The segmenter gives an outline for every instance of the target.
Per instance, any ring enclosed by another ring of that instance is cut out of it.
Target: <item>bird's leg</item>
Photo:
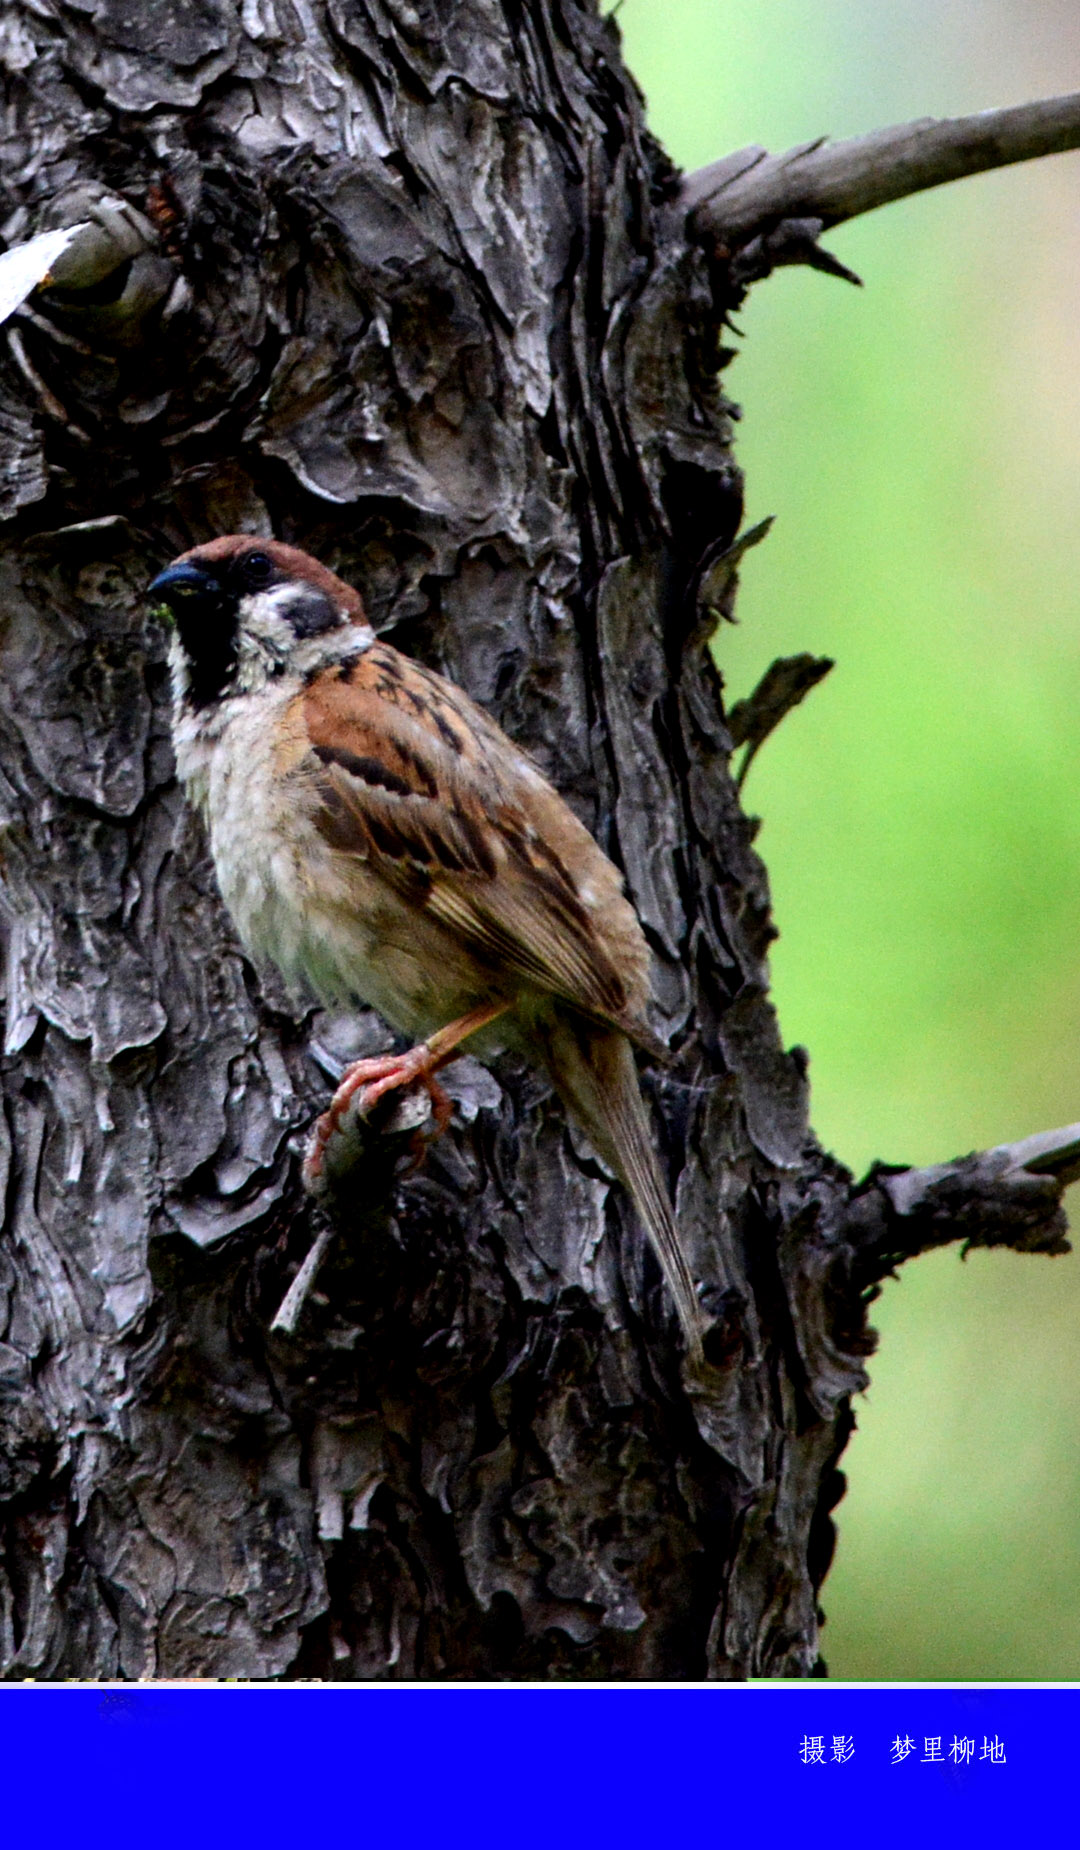
[[[461,1042],[506,1012],[509,1004],[502,1001],[480,1006],[434,1033],[428,1040],[405,1051],[359,1060],[346,1069],[329,1107],[317,1121],[303,1171],[304,1181],[309,1187],[321,1177],[326,1150],[358,1091],[365,1093],[362,1109],[366,1116],[386,1093],[419,1082],[425,1086],[433,1104],[437,1136],[446,1129],[452,1110],[451,1102],[435,1079],[435,1074],[453,1058]]]

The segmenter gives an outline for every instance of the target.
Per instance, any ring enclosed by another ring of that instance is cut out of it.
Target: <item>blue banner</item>
[[[804,1843],[846,1842],[850,1833],[923,1849],[913,1829],[958,1846],[988,1833],[990,1842],[1073,1812],[1080,1690],[1067,1688],[827,1685],[823,1683],[700,1686],[132,1686],[11,1685],[0,1689],[0,1751],[7,1841],[86,1844],[130,1838],[187,1850],[328,1840],[473,1850],[597,1850],[600,1845],[731,1846],[752,1850],[782,1827]]]

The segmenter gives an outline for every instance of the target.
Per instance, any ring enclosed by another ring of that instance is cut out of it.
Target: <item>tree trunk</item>
[[[3,896],[8,938],[3,1118],[6,1220],[0,1255],[0,1652],[7,1677],[721,1677],[813,1674],[842,1453],[872,1342],[864,1311],[877,1282],[905,1254],[956,1237],[1060,1251],[1062,1142],[854,1184],[809,1133],[804,1055],[783,1050],[767,994],[768,890],[729,768],[732,745],[707,639],[733,594],[742,490],[718,376],[722,325],[746,280],[720,244],[688,229],[676,175],[648,135],[610,23],[571,0],[174,0],[142,9],[111,0],[25,0],[0,27],[9,100],[0,164],[6,241],[90,217],[90,228],[9,332],[0,379]],[[327,1256],[293,1333],[271,1330],[275,1310],[322,1224],[298,1182],[303,1135],[345,1048],[390,1044],[376,1017],[329,1022],[243,957],[216,894],[205,843],[173,783],[162,634],[141,599],[152,573],[183,547],[235,529],[276,534],[314,553],[361,589],[376,629],[466,687],[537,760],[623,869],[655,955],[656,1023],[675,1059],[644,1082],[710,1328],[705,1373],[689,1375],[655,1265],[621,1195],[533,1070],[459,1063],[454,1126],[415,1169],[405,1136],[372,1137],[336,1190]]]

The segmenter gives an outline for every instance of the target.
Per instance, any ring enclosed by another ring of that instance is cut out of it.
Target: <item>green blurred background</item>
[[[1080,153],[983,176],[883,209],[825,240],[867,283],[862,291],[806,271],[783,271],[754,290],[741,319],[745,343],[724,384],[745,409],[739,442],[750,522],[775,513],[774,533],[744,564],[738,627],[719,637],[718,656],[732,699],[747,692],[774,656],[804,650],[833,655],[839,666],[764,749],[747,782],[781,931],[772,969],[784,1036],[811,1049],[814,1123],[823,1141],[860,1174],[874,1157],[921,1164],[1080,1118]],[[824,1652],[833,1677],[857,1679],[1080,1679],[1080,1262],[950,1250],[910,1264],[874,1308],[882,1342],[850,1449],[836,1563],[825,1589]],[[688,169],[755,141],[777,151],[824,133],[841,137],[926,114],[956,114],[1080,88],[1080,13],[1072,0],[622,0],[617,19],[656,134]]]

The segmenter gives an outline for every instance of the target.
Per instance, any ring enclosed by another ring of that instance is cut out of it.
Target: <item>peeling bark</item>
[[[688,238],[675,174],[648,135],[611,26],[578,1],[177,0],[142,10],[116,0],[24,0],[0,27],[7,109],[0,182],[6,242],[85,219],[93,228],[13,324],[31,373],[9,345],[0,364],[0,777],[7,956],[0,1264],[0,1663],[15,1677],[738,1677],[812,1674],[852,1394],[865,1384],[867,1298],[898,1256],[970,1230],[969,1204],[1022,1190],[1008,1164],[918,1196],[923,1230],[879,1177],[857,1189],[809,1132],[804,1055],[784,1052],[768,996],[769,890],[728,765],[733,745],[706,639],[734,595],[741,499],[718,342],[739,281]],[[201,837],[173,784],[161,636],[140,598],[156,568],[183,547],[236,528],[278,533],[359,585],[377,628],[466,687],[529,750],[623,867],[656,956],[656,1023],[676,1059],[646,1082],[687,1243],[713,1319],[705,1376],[685,1383],[657,1272],[621,1196],[533,1071],[463,1061],[449,1074],[454,1128],[413,1172],[402,1135],[368,1135],[323,1220],[298,1185],[301,1136],[345,1054],[388,1044],[377,1019],[327,1020],[248,963],[230,933]],[[1001,1237],[1026,1249],[1061,1250],[1060,1175],[1045,1172]],[[322,1267],[292,1331],[270,1326],[297,1267],[326,1227]]]

